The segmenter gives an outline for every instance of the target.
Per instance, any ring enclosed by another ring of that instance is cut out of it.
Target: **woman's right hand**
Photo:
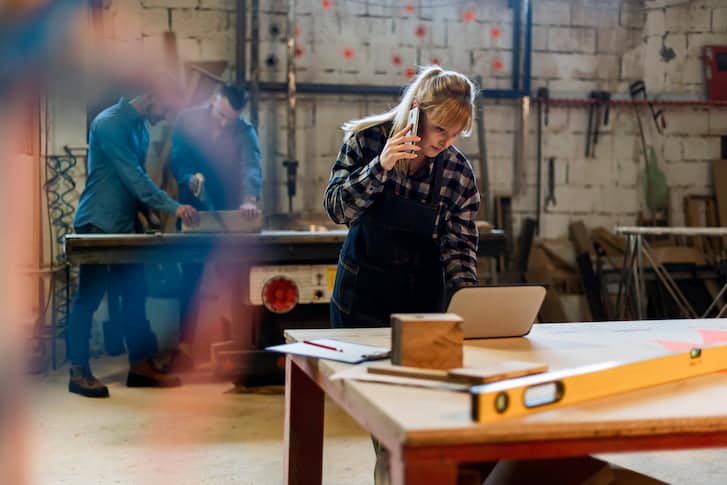
[[[417,158],[420,147],[414,143],[420,141],[420,137],[415,135],[406,136],[408,132],[412,127],[411,123],[388,139],[379,158],[380,164],[386,171],[390,171],[395,165],[397,161],[404,159],[412,159]]]

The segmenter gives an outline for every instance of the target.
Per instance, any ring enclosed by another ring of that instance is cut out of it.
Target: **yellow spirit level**
[[[504,418],[520,416],[569,404],[643,388],[727,369],[727,345],[694,348],[688,351],[643,360],[623,362],[607,362],[560,370],[475,387],[471,387],[472,419],[481,423],[494,422]]]

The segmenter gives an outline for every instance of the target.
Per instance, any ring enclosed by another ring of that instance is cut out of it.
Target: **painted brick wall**
[[[547,86],[553,96],[584,97],[595,88],[627,96],[629,82],[643,78],[651,95],[693,97],[705,94],[700,54],[702,44],[727,44],[727,5],[718,0],[540,0],[534,2],[532,87]],[[410,68],[435,61],[472,76],[483,75],[483,87],[506,89],[511,85],[512,13],[505,0],[455,1],[447,8],[440,1],[353,0],[297,0],[298,81],[302,82],[398,85],[406,83]],[[589,226],[633,224],[643,203],[643,162],[633,111],[630,107],[613,107],[608,126],[603,127],[595,158],[585,158],[586,108],[552,107],[544,141],[544,157],[556,157],[556,206],[543,216],[541,235],[549,237],[566,235],[569,221],[584,218]],[[172,30],[177,34],[180,58],[184,61],[227,59],[231,63],[226,75],[231,80],[234,72],[235,1],[229,0],[111,0],[105,12],[106,35],[121,42],[143,44],[146,53],[160,52],[162,31]],[[668,108],[666,136],[657,135],[646,111],[642,112],[650,145],[654,145],[671,188],[672,224],[682,224],[682,199],[687,194],[711,194],[710,161],[719,157],[720,135],[727,135],[727,109]],[[388,97],[326,96],[300,96],[296,121],[298,158],[301,163],[295,211],[321,213],[321,193],[341,141],[340,124],[349,119],[389,108],[396,100]],[[286,158],[286,107],[283,95],[263,97],[259,113],[264,165],[264,206],[269,213],[287,211],[282,160]],[[517,108],[507,102],[485,101],[491,191],[498,195],[511,195],[513,180],[513,154]],[[285,81],[285,0],[261,1],[261,58],[275,57],[277,65],[261,65],[261,80]],[[525,191],[512,201],[516,221],[533,214],[536,200],[535,113],[533,108]],[[477,141],[475,136],[457,143],[476,165]]]

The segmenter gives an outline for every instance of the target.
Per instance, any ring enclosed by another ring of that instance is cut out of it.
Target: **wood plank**
[[[547,364],[516,361],[502,361],[486,368],[459,368],[447,370],[431,369],[425,369],[413,367],[399,366],[371,365],[367,367],[367,373],[429,380],[460,383],[474,385],[488,383],[545,372],[548,368]]]
[[[547,364],[518,361],[511,360],[501,362],[486,369],[472,368],[451,369],[448,373],[450,378],[471,384],[483,384],[546,372],[548,368]]]
[[[592,241],[584,223],[581,221],[575,221],[569,225],[569,229],[570,235],[576,249],[576,254],[586,253],[590,253],[593,248]]]
[[[600,280],[595,275],[590,255],[593,248],[593,244],[586,228],[582,221],[576,221],[569,225],[570,234],[576,248],[577,260],[579,270],[585,295],[588,302],[591,315],[594,321],[603,321],[607,319],[607,314],[605,306],[602,299],[603,291]]]
[[[719,222],[721,227],[727,227],[727,160],[715,160],[712,165],[713,171],[713,177],[714,191],[717,202]]]
[[[367,367],[367,372],[373,374],[377,374],[394,376],[421,379],[440,381],[448,381],[448,373],[446,370],[434,369],[427,369],[414,367],[394,365],[390,366],[373,365]]]
[[[223,211],[199,211],[200,221],[199,226],[191,227],[182,224],[182,232],[199,233],[217,233],[221,232],[236,233],[253,233],[260,232],[263,224],[261,212],[252,219],[247,219],[238,210],[227,210]]]

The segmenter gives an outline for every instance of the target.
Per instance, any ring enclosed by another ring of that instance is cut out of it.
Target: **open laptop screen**
[[[536,318],[546,293],[545,286],[534,284],[525,285],[505,285],[466,287],[459,290],[453,295],[447,311],[463,317],[464,339],[504,337],[518,337],[528,334]]]

